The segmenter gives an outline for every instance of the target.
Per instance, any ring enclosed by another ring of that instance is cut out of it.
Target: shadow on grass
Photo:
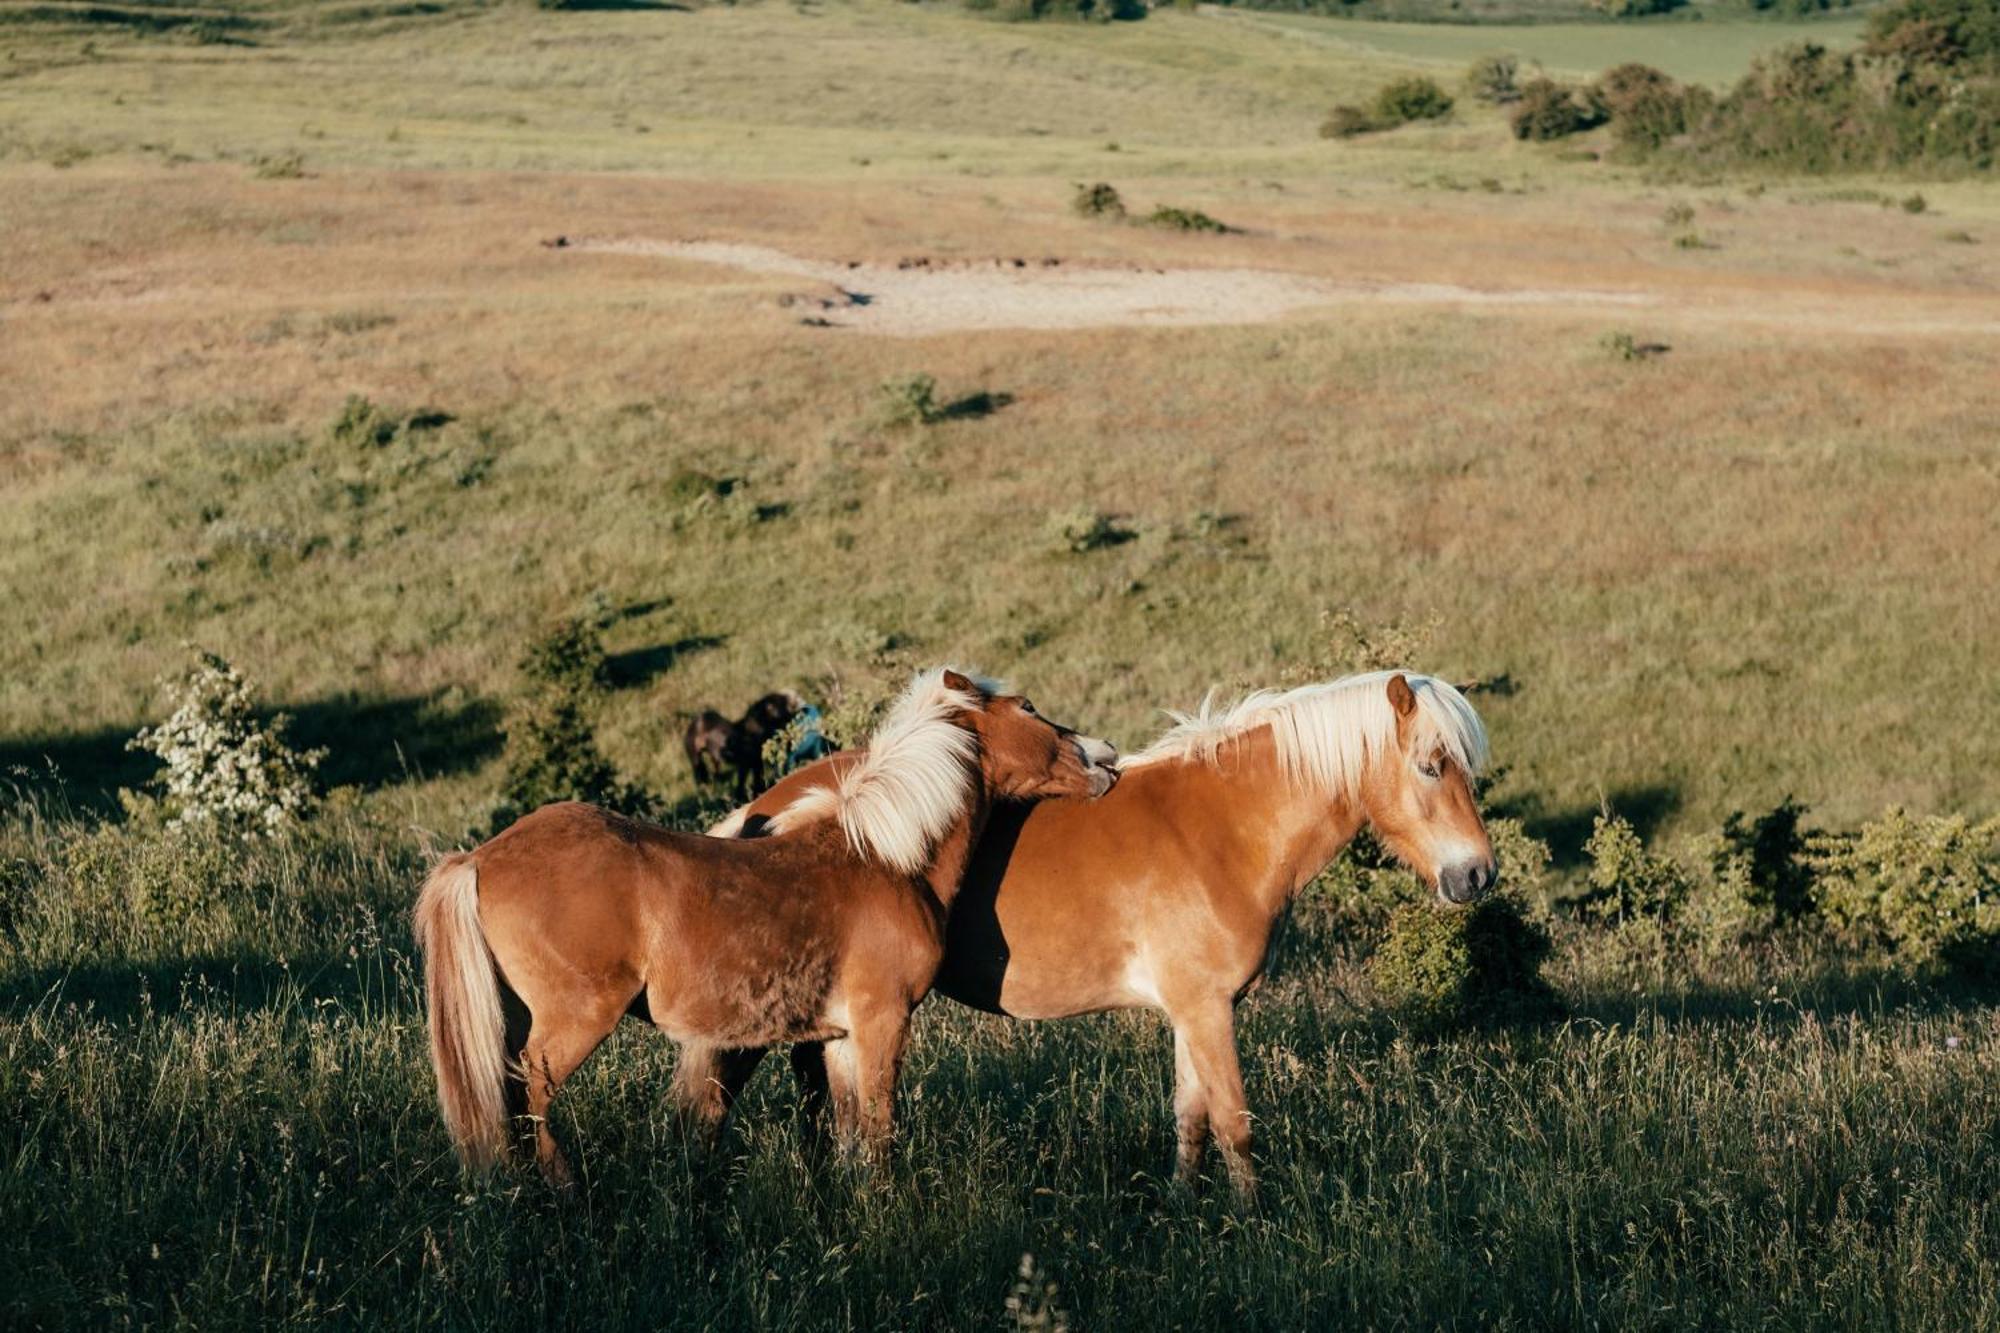
[[[1585,862],[1584,849],[1601,809],[1597,803],[1560,810],[1548,810],[1534,793],[1500,800],[1491,803],[1489,814],[1520,819],[1528,835],[1549,844],[1553,865],[1559,869],[1575,868]],[[1683,800],[1680,788],[1659,783],[1615,788],[1604,795],[1602,807],[1630,822],[1641,838],[1650,842],[1661,825],[1681,807]]]
[[[208,955],[170,960],[81,962],[63,967],[46,967],[0,977],[0,1012],[15,1014],[40,1006],[60,1008],[75,1004],[107,1022],[124,1023],[145,1015],[167,1016],[186,1011],[245,1013],[331,1001],[352,1007],[383,1004],[383,980],[362,970],[372,959],[359,964],[344,951],[325,951],[280,960],[256,955]],[[414,1013],[415,995],[404,1001]]]
[[[683,658],[694,653],[714,649],[727,643],[727,635],[690,635],[677,640],[610,654],[605,659],[607,677],[613,688],[627,688],[644,684],[670,670]]]
[[[473,769],[498,754],[501,747],[499,704],[489,699],[451,700],[442,694],[383,698],[336,696],[264,713],[288,712],[293,718],[286,737],[297,749],[327,748],[318,776],[323,785],[370,788]],[[118,814],[117,789],[142,787],[161,767],[153,754],[127,749],[133,732],[120,727],[85,732],[0,738],[0,779],[13,779],[31,787],[59,786],[78,811],[100,815]]]
[[[979,419],[992,415],[1015,401],[1015,395],[1005,392],[980,391],[955,400],[938,409],[937,420],[966,420]]]

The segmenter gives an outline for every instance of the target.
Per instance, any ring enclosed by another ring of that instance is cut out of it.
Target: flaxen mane
[[[1285,690],[1259,690],[1226,707],[1218,707],[1213,692],[1193,714],[1170,713],[1176,724],[1142,751],[1126,759],[1121,767],[1132,768],[1166,760],[1191,759],[1213,762],[1225,740],[1269,725],[1290,778],[1333,794],[1354,791],[1372,756],[1395,748],[1397,721],[1387,694],[1387,681],[1402,673],[1418,701],[1416,748],[1436,745],[1470,775],[1477,775],[1488,759],[1487,733],[1475,710],[1458,690],[1442,680],[1410,672],[1378,671]]]
[[[977,777],[978,743],[973,732],[954,721],[961,714],[982,707],[982,695],[945,687],[943,668],[919,674],[870,739],[865,756],[843,771],[833,785],[810,789],[771,819],[770,832],[776,835],[826,817],[837,818],[853,850],[909,875],[922,870],[938,840],[964,813]],[[986,682],[975,680],[976,688],[990,690]]]

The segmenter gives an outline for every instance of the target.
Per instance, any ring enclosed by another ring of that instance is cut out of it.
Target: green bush
[[[1521,93],[1518,60],[1513,54],[1497,53],[1477,58],[1468,69],[1464,84],[1468,94],[1476,100],[1492,105],[1507,105],[1519,99]]]
[[[1136,534],[1119,524],[1111,515],[1099,510],[1084,508],[1051,514],[1046,525],[1050,542],[1059,553],[1082,554],[1117,545],[1132,539]]]
[[[878,389],[878,415],[883,425],[893,427],[929,425],[941,420],[944,414],[943,406],[937,398],[935,378],[929,374],[918,373],[886,380]]]
[[[193,667],[165,685],[174,711],[159,725],[142,729],[126,748],[153,752],[165,766],[155,780],[170,813],[169,826],[194,825],[213,827],[228,835],[267,834],[310,814],[317,805],[312,776],[326,751],[295,751],[283,739],[289,720],[283,713],[266,720],[257,716],[249,683],[222,657],[203,652]]]
[[[1439,119],[1449,114],[1454,104],[1452,98],[1431,78],[1420,76],[1411,76],[1391,82],[1380,89],[1374,98],[1372,109],[1375,120],[1385,128],[1420,120]]]
[[[1379,999],[1401,1022],[1420,1033],[1433,1034],[1459,1027],[1539,1015],[1554,1009],[1554,993],[1540,975],[1540,966],[1550,950],[1549,936],[1526,918],[1511,896],[1497,893],[1464,910],[1451,910],[1429,903],[1410,903],[1394,911],[1383,942],[1367,963],[1367,973]]]
[[[1119,220],[1125,217],[1127,211],[1119,193],[1112,185],[1105,181],[1091,184],[1077,184],[1072,202],[1072,210],[1079,215],[1089,218]]]
[[[1524,84],[1510,117],[1510,126],[1516,139],[1541,142],[1555,140],[1590,129],[1603,122],[1602,112],[1581,100],[1573,90],[1541,77]]]
[[[1145,220],[1146,225],[1187,232],[1222,234],[1233,230],[1225,224],[1201,211],[1165,205],[1156,208]]]
[[[509,710],[503,724],[505,742],[500,800],[491,820],[496,829],[544,805],[565,800],[583,801],[634,814],[649,813],[653,803],[643,791],[624,779],[597,745],[590,716],[606,681],[605,658],[596,623],[577,616],[560,622],[529,646],[520,665],[527,687]]]
[[[1794,920],[1812,911],[1813,870],[1807,859],[1808,840],[1800,825],[1809,808],[1788,796],[1773,809],[1750,820],[1741,811],[1733,812],[1724,823],[1713,870],[1722,879],[1740,871],[1748,902],[1778,923]]]
[[[1588,919],[1618,925],[1644,920],[1665,922],[1673,919],[1688,896],[1694,881],[1675,859],[1648,850],[1632,825],[1622,817],[1605,811],[1598,816],[1584,850],[1591,864],[1587,892],[1576,900],[1577,909]]]
[[[1350,138],[1371,132],[1379,128],[1374,119],[1365,111],[1352,105],[1343,104],[1335,106],[1321,125],[1319,131],[1321,138]]]
[[[1608,70],[1585,93],[1585,106],[1608,121],[1619,144],[1643,150],[1655,149],[1699,126],[1714,106],[1714,96],[1701,86],[1679,86],[1664,72],[1642,64],[1628,63]]]
[[[364,395],[350,393],[329,427],[328,434],[332,441],[342,446],[380,448],[394,441],[400,429],[400,419],[385,412]]]
[[[1963,816],[1914,816],[1893,808],[1883,818],[1849,834],[1822,834],[1812,839],[1809,858],[1815,877],[1813,892],[1819,910],[1848,943],[1883,946],[1905,963],[1917,966],[1983,958],[1989,968],[2000,945],[2000,816],[1976,824]]]

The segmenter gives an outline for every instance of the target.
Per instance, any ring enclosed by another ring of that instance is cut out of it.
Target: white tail
[[[469,1169],[483,1170],[500,1162],[507,1150],[505,1023],[495,965],[479,925],[477,868],[470,856],[454,855],[440,862],[423,883],[414,914],[415,936],[425,955],[426,998],[431,1052],[443,1117],[460,1158]]]

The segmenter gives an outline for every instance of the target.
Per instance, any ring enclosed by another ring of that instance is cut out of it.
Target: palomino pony
[[[1017,1018],[1052,1018],[1143,1006],[1164,1012],[1174,1030],[1178,1176],[1193,1181],[1212,1131],[1239,1193],[1254,1190],[1250,1126],[1235,1041],[1234,1006],[1265,971],[1276,926],[1292,898],[1368,823],[1389,849],[1453,904],[1469,903],[1497,880],[1494,857],[1469,784],[1488,757],[1484,725],[1462,695],[1443,680],[1382,671],[1285,691],[1259,691],[1224,711],[1205,705],[1122,765],[1119,788],[1100,802],[1059,801],[995,815],[978,847],[950,924],[936,989],[968,1006]],[[752,838],[769,828],[763,821],[817,785],[841,781],[849,754],[798,771],[711,832]],[[825,1087],[817,1051],[805,1046],[792,1054],[810,1100]]]
[[[1115,784],[1115,750],[1042,719],[1029,704],[947,670],[920,675],[874,736],[867,756],[776,812],[763,839],[748,843],[674,833],[580,803],[554,804],[532,813],[473,851],[443,858],[423,884],[414,919],[425,962],[431,1049],[445,1121],[464,1161],[480,1168],[505,1156],[513,1117],[532,1117],[540,1166],[553,1184],[572,1177],[546,1120],[551,1098],[627,1013],[651,1022],[687,1049],[675,1097],[704,1130],[718,1131],[742,1080],[718,1053],[788,1041],[823,1043],[840,1137],[879,1155],[892,1129],[893,1093],[912,1008],[928,991],[943,953],[945,923],[970,855],[996,802],[1100,796]]]

